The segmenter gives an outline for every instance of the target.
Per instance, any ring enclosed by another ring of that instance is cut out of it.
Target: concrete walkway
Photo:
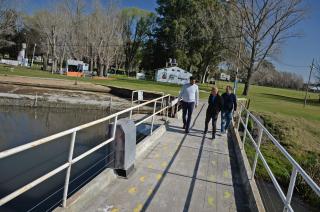
[[[117,179],[92,202],[81,210],[84,211],[104,211],[121,212],[132,211],[136,212],[141,211],[150,211],[154,212],[161,211],[169,212],[192,211],[200,212],[205,211],[250,211],[246,197],[241,184],[240,176],[233,150],[232,140],[228,140],[227,135],[221,135],[218,133],[215,140],[211,140],[211,132],[204,136],[203,134],[205,114],[207,105],[200,105],[194,113],[191,130],[189,134],[185,134],[181,128],[181,121],[172,119],[168,126],[167,131],[145,154],[136,161],[136,170],[129,179]],[[220,119],[216,126],[220,129]]]

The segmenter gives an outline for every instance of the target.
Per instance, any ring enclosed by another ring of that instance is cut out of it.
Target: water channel
[[[2,107],[0,109],[0,151],[6,150],[80,125],[107,116],[109,112],[98,110],[74,110],[43,108]],[[69,135],[15,155],[0,160],[0,197],[4,197],[12,192],[63,164],[67,161],[71,135]],[[43,211],[52,209],[60,204],[62,198],[65,174],[65,170],[30,190],[1,207],[0,211]],[[104,147],[72,166],[72,170],[69,190],[71,195],[82,186],[107,167],[111,165],[113,161],[113,154],[112,143],[108,146]],[[74,157],[76,157],[105,140],[106,140],[106,131],[108,123],[104,123],[81,131],[77,133],[74,153]],[[140,140],[145,136],[138,132],[136,138]],[[140,129],[143,131],[149,126]]]

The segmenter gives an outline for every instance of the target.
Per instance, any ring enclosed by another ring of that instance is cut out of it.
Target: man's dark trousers
[[[185,131],[188,132],[189,132],[190,124],[192,116],[192,114],[195,104],[195,102],[186,102],[182,101],[183,117],[183,124],[185,128]]]
[[[212,133],[214,136],[217,130],[216,129],[216,124],[218,116],[219,115],[214,113],[210,115],[208,114],[206,115],[205,122],[205,132],[209,131],[208,130],[208,125],[211,119],[212,119]]]

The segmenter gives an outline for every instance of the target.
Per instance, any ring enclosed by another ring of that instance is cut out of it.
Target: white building
[[[226,81],[230,81],[230,75],[224,74],[226,73],[221,73],[220,76],[220,80]]]
[[[170,67],[159,69],[157,70],[155,74],[155,78],[157,82],[164,82],[176,84],[181,84],[179,85],[185,84],[189,82],[189,78],[193,75],[192,74],[176,66],[172,66],[174,67]]]
[[[315,92],[320,92],[320,85],[316,85],[318,86],[309,86],[310,91]]]

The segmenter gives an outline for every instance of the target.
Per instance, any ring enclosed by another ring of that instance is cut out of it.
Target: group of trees
[[[0,42],[0,47],[2,50],[14,43],[19,47],[13,49],[17,51],[21,48],[21,43],[27,43],[27,51],[30,54],[36,44],[36,55],[41,55],[43,58],[43,68],[47,71],[49,59],[52,63],[50,70],[53,72],[60,70],[67,59],[73,59],[82,60],[90,64],[90,71],[96,70],[100,76],[105,75],[107,70],[113,65],[117,68],[124,67],[128,72],[136,67],[139,60],[137,56],[146,38],[147,32],[152,20],[154,19],[154,15],[149,12],[135,8],[128,8],[123,10],[113,1],[104,2],[96,0],[90,5],[83,0],[63,0],[54,2],[46,9],[37,11],[30,15],[20,14],[22,25],[19,29],[16,21],[12,21],[13,24],[2,28],[9,30],[14,34],[19,36],[18,40],[11,38],[11,43],[4,44]],[[8,38],[8,33],[5,34],[0,31],[0,40],[3,37]],[[14,58],[18,52],[12,52]],[[2,0],[4,3],[10,1]],[[91,8],[88,14],[88,8]],[[11,12],[11,9],[6,10]]]
[[[55,71],[61,69],[64,61],[69,58],[85,61],[90,64],[90,70],[96,69],[100,76],[103,76],[109,67],[117,62],[122,55],[122,47],[123,42],[122,38],[123,26],[121,18],[121,10],[112,2],[107,5],[103,5],[98,0],[94,4],[91,13],[86,14],[86,6],[82,0],[66,0],[59,4],[55,3],[49,10],[38,11],[31,16],[26,16],[24,19],[25,26],[29,33],[34,34],[39,34],[40,40],[35,41],[39,47],[43,51],[44,65],[44,69],[46,69],[47,59],[52,59],[51,71]],[[56,68],[58,64],[60,68]]]
[[[66,59],[71,58],[85,61],[90,64],[90,71],[96,70],[102,77],[110,67],[124,68],[128,73],[135,70],[142,69],[146,71],[164,67],[168,58],[176,58],[180,67],[192,72],[202,82],[217,69],[221,61],[232,65],[234,69],[239,68],[246,84],[243,94],[248,94],[250,82],[254,73],[260,70],[263,62],[278,52],[280,44],[287,39],[296,35],[291,28],[302,20],[304,11],[302,0],[259,0],[255,1],[247,0],[157,0],[158,6],[155,13],[135,8],[121,9],[117,3],[111,0],[107,1],[97,0],[90,5],[83,0],[62,0],[53,2],[47,9],[34,12],[32,15],[21,15],[19,20],[17,12],[5,5],[10,0],[0,0],[0,48],[6,45],[10,45],[8,38],[15,33],[19,35],[19,41],[27,42],[29,53],[37,43],[37,54],[41,54],[44,59],[43,69],[47,70],[48,59],[52,60],[51,71],[59,70]]]
[[[281,72],[277,71],[273,64],[267,61],[264,61],[261,65],[259,70],[253,74],[252,79],[252,83],[255,84],[263,86],[278,87],[283,88],[298,89],[302,89],[304,85],[304,82],[302,77],[296,74],[288,72]]]

